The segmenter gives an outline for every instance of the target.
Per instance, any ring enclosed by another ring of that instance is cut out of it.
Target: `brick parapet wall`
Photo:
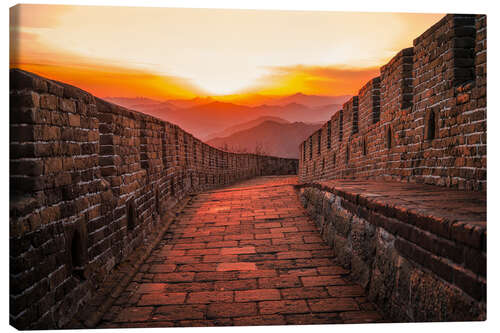
[[[360,132],[365,132],[373,124],[377,123],[380,119],[380,77],[376,77],[368,82],[364,87],[360,89],[358,93],[359,103],[358,109],[359,117],[359,124]]]
[[[352,96],[347,102],[343,104],[343,129],[346,136],[349,137],[359,132],[358,119],[358,102],[359,104],[358,96]]]
[[[21,329],[62,327],[91,297],[94,290],[110,271],[136,248],[145,242],[153,229],[158,227],[162,216],[180,200],[190,193],[213,188],[258,175],[295,174],[298,160],[248,154],[236,154],[221,151],[205,144],[173,124],[106,102],[77,88],[15,69],[10,72],[10,276],[10,318],[13,325]]]
[[[390,182],[333,180],[300,186],[300,196],[302,202],[316,222],[324,239],[333,247],[338,262],[351,271],[351,277],[366,288],[370,301],[374,302],[388,317],[398,321],[439,321],[486,320],[486,196],[484,192],[465,192],[418,184],[406,184]],[[423,192],[430,203],[422,203],[418,196]]]
[[[431,184],[469,190],[486,191],[486,15],[448,15],[414,40],[413,47],[402,50],[387,64],[380,68],[380,120],[371,126],[367,120],[369,112],[369,93],[372,80],[358,93],[359,104],[354,102],[354,98],[344,104],[343,109],[331,117],[331,140],[330,149],[324,148],[321,152],[310,155],[308,142],[312,138],[316,140],[318,133],[313,133],[300,147],[299,178],[302,183],[320,179],[349,178],[365,179],[372,178]],[[318,172],[317,165],[322,164],[325,159],[325,168]],[[352,130],[357,120],[358,132]],[[370,102],[376,107],[376,98]],[[353,116],[356,109],[359,119]],[[373,96],[377,93],[372,87]]]
[[[392,121],[399,111],[409,108],[413,105],[413,86],[414,82],[413,75],[414,47],[410,47],[402,50],[385,65],[380,68],[380,89],[381,101],[380,103],[382,123],[386,123]]]

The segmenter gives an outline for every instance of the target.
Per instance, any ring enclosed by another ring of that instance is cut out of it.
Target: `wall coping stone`
[[[301,184],[296,186],[297,188],[312,187],[338,195],[355,205],[359,205],[390,218],[396,218],[401,221],[418,227],[437,235],[469,246],[479,250],[486,251],[486,192],[465,191],[424,184],[417,184],[397,182],[364,180],[343,180],[339,179]]]

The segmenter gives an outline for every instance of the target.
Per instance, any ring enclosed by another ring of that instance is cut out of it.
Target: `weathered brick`
[[[156,321],[161,320],[176,320],[199,319],[203,319],[205,315],[206,305],[168,305],[164,306],[161,306],[157,308],[152,316],[152,320]]]
[[[310,312],[305,300],[281,300],[279,301],[267,301],[259,302],[259,309],[261,314],[286,314],[305,313]]]
[[[186,302],[189,303],[200,304],[214,303],[212,302],[223,303],[233,302],[233,291],[202,291],[200,292],[194,292],[190,293]]]
[[[58,100],[57,96],[49,94],[42,94],[40,97],[40,107],[44,109],[53,110],[57,110],[58,106]]]
[[[69,126],[76,127],[80,127],[80,115],[76,114],[74,114],[70,113],[69,115],[68,113],[69,125]]]
[[[243,302],[260,301],[273,300],[277,300],[281,299],[280,293],[278,289],[256,289],[252,290],[235,291],[235,302]]]
[[[292,288],[280,289],[284,299],[297,299],[320,298],[324,298],[329,296],[328,293],[323,286],[319,287],[310,287]]]
[[[302,282],[305,287],[321,286],[332,285],[345,285],[346,283],[343,279],[338,276],[333,275],[335,276],[321,275],[323,276],[303,276],[300,278]]]
[[[326,299],[311,299],[307,301],[312,311],[317,312],[327,312],[348,311],[359,310],[359,306],[353,298],[330,298]]]
[[[137,305],[140,306],[162,305],[177,304],[183,304],[186,298],[186,293],[173,293],[163,294],[149,293],[142,296],[139,301]]]
[[[252,316],[257,314],[257,307],[256,303],[252,302],[253,303],[215,303],[208,305],[207,318],[233,317]]]
[[[74,113],[76,112],[76,106],[74,101],[64,98],[60,98],[59,101],[59,106],[60,110],[65,112]]]

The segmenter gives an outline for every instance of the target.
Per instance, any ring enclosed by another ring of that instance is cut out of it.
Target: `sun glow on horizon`
[[[17,67],[78,86],[98,96],[141,96],[159,99],[242,94],[285,95],[299,92],[318,95],[336,95],[355,94],[365,82],[378,74],[378,69],[401,49],[411,45],[412,40],[440,19],[444,14],[423,14],[240,10],[86,6],[40,5],[19,5],[11,8],[11,67]]]

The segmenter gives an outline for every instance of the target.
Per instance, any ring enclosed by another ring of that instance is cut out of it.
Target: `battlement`
[[[307,138],[300,146],[299,173],[300,183],[323,179],[378,179],[430,184],[476,191],[486,191],[486,15],[463,15],[449,14],[414,40],[413,46],[402,50],[380,69],[380,76],[371,80],[320,129]]]

